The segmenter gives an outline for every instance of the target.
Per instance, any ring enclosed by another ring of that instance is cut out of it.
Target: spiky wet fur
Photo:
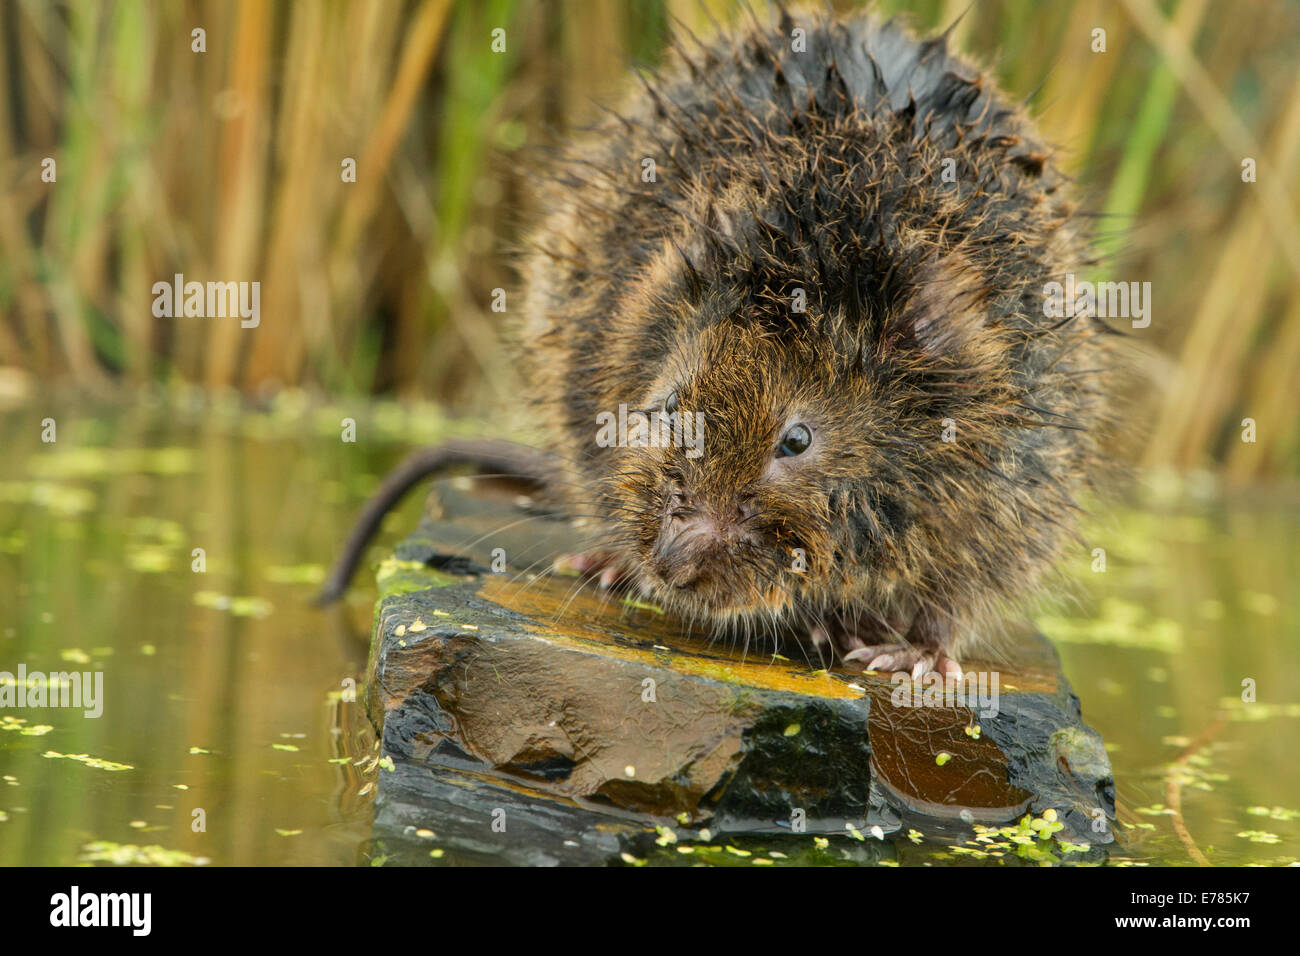
[[[972,636],[990,633],[1051,569],[1075,525],[1074,494],[1095,469],[1113,362],[1108,329],[1095,319],[1049,320],[1043,314],[1043,285],[1088,265],[1066,182],[1028,120],[977,68],[947,52],[944,38],[919,41],[900,25],[873,17],[781,12],[772,25],[751,24],[706,43],[675,37],[668,66],[554,161],[541,192],[545,212],[521,266],[528,294],[519,331],[529,387],[548,443],[568,458],[562,494],[576,511],[604,516],[594,547],[615,554],[643,591],[675,614],[741,635],[804,633],[823,625],[867,643],[901,638],[959,653]],[[758,507],[729,551],[714,550],[691,588],[671,587],[663,558],[675,545],[664,529],[684,487],[695,506],[724,510],[749,497]],[[597,413],[656,407],[675,388],[681,409],[705,415],[704,455],[690,460],[682,448],[598,448]],[[807,455],[771,465],[780,433],[792,420],[813,424],[817,442]],[[807,53],[790,50],[794,27],[807,30]],[[656,161],[656,182],[641,181],[646,156]],[[806,292],[807,312],[791,311],[796,288]],[[806,571],[791,570],[796,547],[806,554]],[[944,159],[953,160],[956,183],[943,182]]]

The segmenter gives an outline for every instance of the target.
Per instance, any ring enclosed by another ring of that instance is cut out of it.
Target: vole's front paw
[[[950,675],[960,681],[964,675],[958,662],[944,653],[940,648],[890,643],[861,647],[844,654],[844,662],[861,662],[867,670],[909,673],[915,681],[933,671],[945,677]]]
[[[625,556],[611,551],[595,550],[594,551],[565,554],[556,558],[553,564],[553,570],[558,573],[576,573],[584,577],[598,577],[600,587],[607,589],[631,577],[632,566]]]

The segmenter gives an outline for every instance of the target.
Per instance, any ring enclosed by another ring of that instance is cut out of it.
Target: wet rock
[[[736,649],[695,634],[649,605],[543,572],[555,554],[572,548],[581,531],[537,511],[508,486],[462,479],[436,493],[419,527],[381,567],[366,702],[394,769],[381,773],[375,835],[384,852],[409,862],[438,848],[447,862],[586,863],[642,859],[675,842],[677,833],[785,838],[822,834],[882,840],[894,835],[969,836],[973,825],[996,826],[1051,809],[1064,826],[1060,837],[1094,845],[1110,842],[1114,809],[1111,770],[1098,734],[1086,727],[1050,643],[1029,635],[1012,668],[972,667],[964,698],[944,697],[944,687],[849,669],[814,667],[794,645],[777,654]],[[437,833],[436,846],[410,834],[418,829]]]

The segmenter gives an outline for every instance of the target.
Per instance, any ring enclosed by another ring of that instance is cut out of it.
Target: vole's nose
[[[668,511],[653,556],[660,574],[669,585],[681,588],[691,587],[705,578],[725,572],[724,562],[738,543],[751,534],[744,523],[758,513],[758,507],[751,495],[721,501],[701,502],[683,491],[675,491],[670,495]]]
[[[740,526],[758,513],[758,506],[754,497],[749,495],[718,501],[699,501],[687,491],[678,488],[670,491],[666,512],[667,522],[679,529],[677,533],[684,533],[689,529],[712,532],[723,538],[734,537],[740,532]]]
[[[753,494],[738,492],[707,493],[699,494],[680,482],[674,481],[669,484],[667,490],[668,511],[705,509],[718,516],[735,517],[738,521],[757,512],[757,504]]]

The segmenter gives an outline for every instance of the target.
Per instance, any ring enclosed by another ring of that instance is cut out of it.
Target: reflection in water
[[[308,602],[363,495],[411,441],[430,441],[446,426],[434,412],[407,414],[388,406],[307,411],[284,400],[271,412],[244,415],[235,408],[24,406],[0,413],[0,434],[8,451],[0,470],[0,672],[103,672],[103,716],[89,720],[77,709],[0,710],[0,865],[110,861],[231,865],[365,863],[375,768],[372,735],[358,705],[341,699],[363,675],[374,588],[362,578],[341,610],[317,611]],[[1295,498],[1279,491],[1199,502],[1180,493],[1174,507],[1166,483],[1148,485],[1145,511],[1107,512],[1092,521],[1075,560],[1077,602],[1057,602],[1039,615],[1040,627],[1056,641],[1088,722],[1107,740],[1134,841],[1119,855],[1138,862],[1291,862],[1300,828],[1300,770],[1287,752],[1300,717],[1300,644],[1291,586],[1299,578]],[[418,494],[390,519],[390,533],[414,525]],[[339,421],[357,418],[359,443],[340,442]],[[41,420],[57,420],[57,442],[41,443]],[[1180,803],[1186,828],[1181,840],[1168,809]],[[1243,702],[1243,682],[1254,688],[1255,702]],[[1105,550],[1105,572],[1097,571],[1096,548]]]

